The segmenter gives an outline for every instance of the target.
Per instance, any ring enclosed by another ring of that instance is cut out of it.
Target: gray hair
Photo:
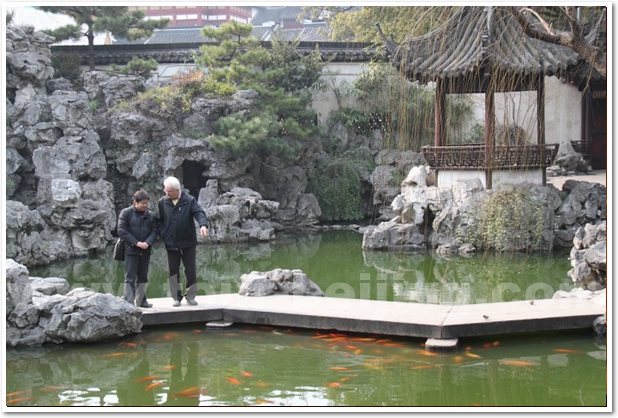
[[[173,190],[180,190],[181,186],[179,181],[176,177],[170,176],[165,179],[163,183],[165,188],[166,187],[167,187]]]

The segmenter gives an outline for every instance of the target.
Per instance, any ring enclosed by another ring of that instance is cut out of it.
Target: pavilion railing
[[[468,144],[466,145],[430,146],[422,146],[422,152],[425,159],[430,166],[435,169],[446,169],[469,170],[492,169],[507,170],[545,168],[551,165],[558,150],[558,144],[514,146],[495,146],[492,151],[483,144]]]

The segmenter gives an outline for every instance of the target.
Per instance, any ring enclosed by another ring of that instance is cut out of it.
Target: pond
[[[119,340],[86,345],[71,344],[6,350],[6,402],[19,411],[34,406],[153,406],[267,407],[272,406],[417,406],[432,407],[509,406],[578,406],[597,407],[606,405],[607,351],[605,340],[595,340],[591,330],[540,333],[461,339],[458,350],[449,354],[424,351],[424,339],[419,339],[237,324],[220,329],[198,324],[144,328],[142,333]],[[550,298],[557,289],[571,290],[567,254],[508,254],[446,259],[429,252],[420,254],[361,251],[362,235],[352,231],[330,231],[322,233],[280,234],[274,243],[208,246],[198,246],[199,294],[237,293],[240,275],[254,270],[267,271],[276,268],[301,269],[330,296],[421,303],[461,304]],[[30,269],[31,276],[66,277],[73,287],[83,286],[117,295],[122,295],[122,263],[114,262],[110,254]],[[148,294],[150,298],[167,296],[165,251],[158,243],[154,250]]]
[[[199,245],[197,259],[198,295],[230,293],[238,293],[241,275],[253,271],[268,271],[277,268],[302,270],[325,292],[326,296],[391,301],[440,304],[468,304],[533,299],[549,299],[558,290],[571,290],[573,286],[567,272],[571,267],[567,254],[533,253],[482,254],[469,258],[461,257],[443,258],[430,251],[422,253],[362,251],[362,235],[354,231],[344,230],[318,233],[287,233],[278,235],[276,242],[233,245]],[[31,276],[66,278],[73,288],[84,286],[99,292],[121,296],[123,292],[123,264],[111,259],[111,246],[106,254],[85,259],[75,259],[48,266],[29,269]],[[149,278],[148,298],[168,297],[166,254],[159,240],[153,248]]]

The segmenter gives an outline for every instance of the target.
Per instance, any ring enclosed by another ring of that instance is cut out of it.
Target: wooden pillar
[[[495,100],[493,87],[491,81],[485,93],[485,159],[486,189],[492,189],[492,183],[493,169],[492,171],[494,156],[494,138],[495,106]]]
[[[537,135],[538,139],[537,142],[539,146],[545,146],[545,117],[544,88],[544,77],[543,73],[540,73],[538,78],[537,97]],[[542,185],[546,186],[547,183],[546,178],[546,168],[543,163],[545,155],[544,147],[542,147],[540,151],[541,155],[542,175]]]
[[[444,80],[440,79],[436,79],[435,104],[435,147],[444,146],[446,143],[446,96],[444,86]]]

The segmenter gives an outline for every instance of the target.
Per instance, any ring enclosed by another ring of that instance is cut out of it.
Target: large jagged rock
[[[209,236],[201,241],[214,242],[242,242],[251,240],[268,241],[274,238],[275,228],[271,221],[276,214],[279,206],[278,202],[263,200],[260,194],[248,188],[235,188],[230,191],[215,197],[216,184],[211,181],[210,188],[200,192],[200,202],[205,211],[210,224]]]
[[[239,291],[239,295],[256,296],[267,296],[276,293],[311,296],[324,296],[323,291],[300,270],[275,269],[267,272],[259,272],[255,271],[241,276],[241,283]]]
[[[575,285],[584,289],[593,291],[604,289],[607,284],[607,267],[606,258],[607,254],[606,239],[606,222],[604,221],[597,224],[587,224],[577,230],[573,243],[573,247],[570,253],[570,259],[572,268],[568,273]]]
[[[123,299],[109,294],[101,294],[86,288],[78,288],[69,291],[69,285],[66,280],[59,278],[29,278],[27,268],[11,259],[6,259],[6,345],[13,346],[39,345],[50,342],[56,343],[73,342],[94,342],[118,338],[128,335],[141,332],[141,310]]]
[[[7,88],[14,88],[26,82],[39,87],[43,87],[49,78],[53,77],[54,71],[51,65],[51,53],[49,46],[54,40],[54,38],[43,33],[35,31],[33,26],[8,26],[6,29],[6,40]]]
[[[460,246],[467,243],[477,247],[479,230],[485,215],[485,204],[494,193],[516,191],[517,186],[507,185],[494,190],[485,190],[479,180],[461,181],[455,182],[448,188],[427,185],[427,178],[429,171],[426,167],[413,167],[402,184],[400,193],[392,200],[391,209],[395,217],[365,231],[363,239],[363,248],[375,250],[416,249],[444,246],[445,251],[455,245]],[[539,246],[546,249],[571,247],[578,227],[606,219],[606,188],[599,184],[568,180],[563,187],[564,201],[557,189],[552,186],[525,185],[521,187],[540,210],[535,215],[543,229],[533,231],[539,238]],[[532,238],[505,240],[500,249],[504,251],[521,251],[529,246]],[[598,259],[591,253],[590,258]]]

